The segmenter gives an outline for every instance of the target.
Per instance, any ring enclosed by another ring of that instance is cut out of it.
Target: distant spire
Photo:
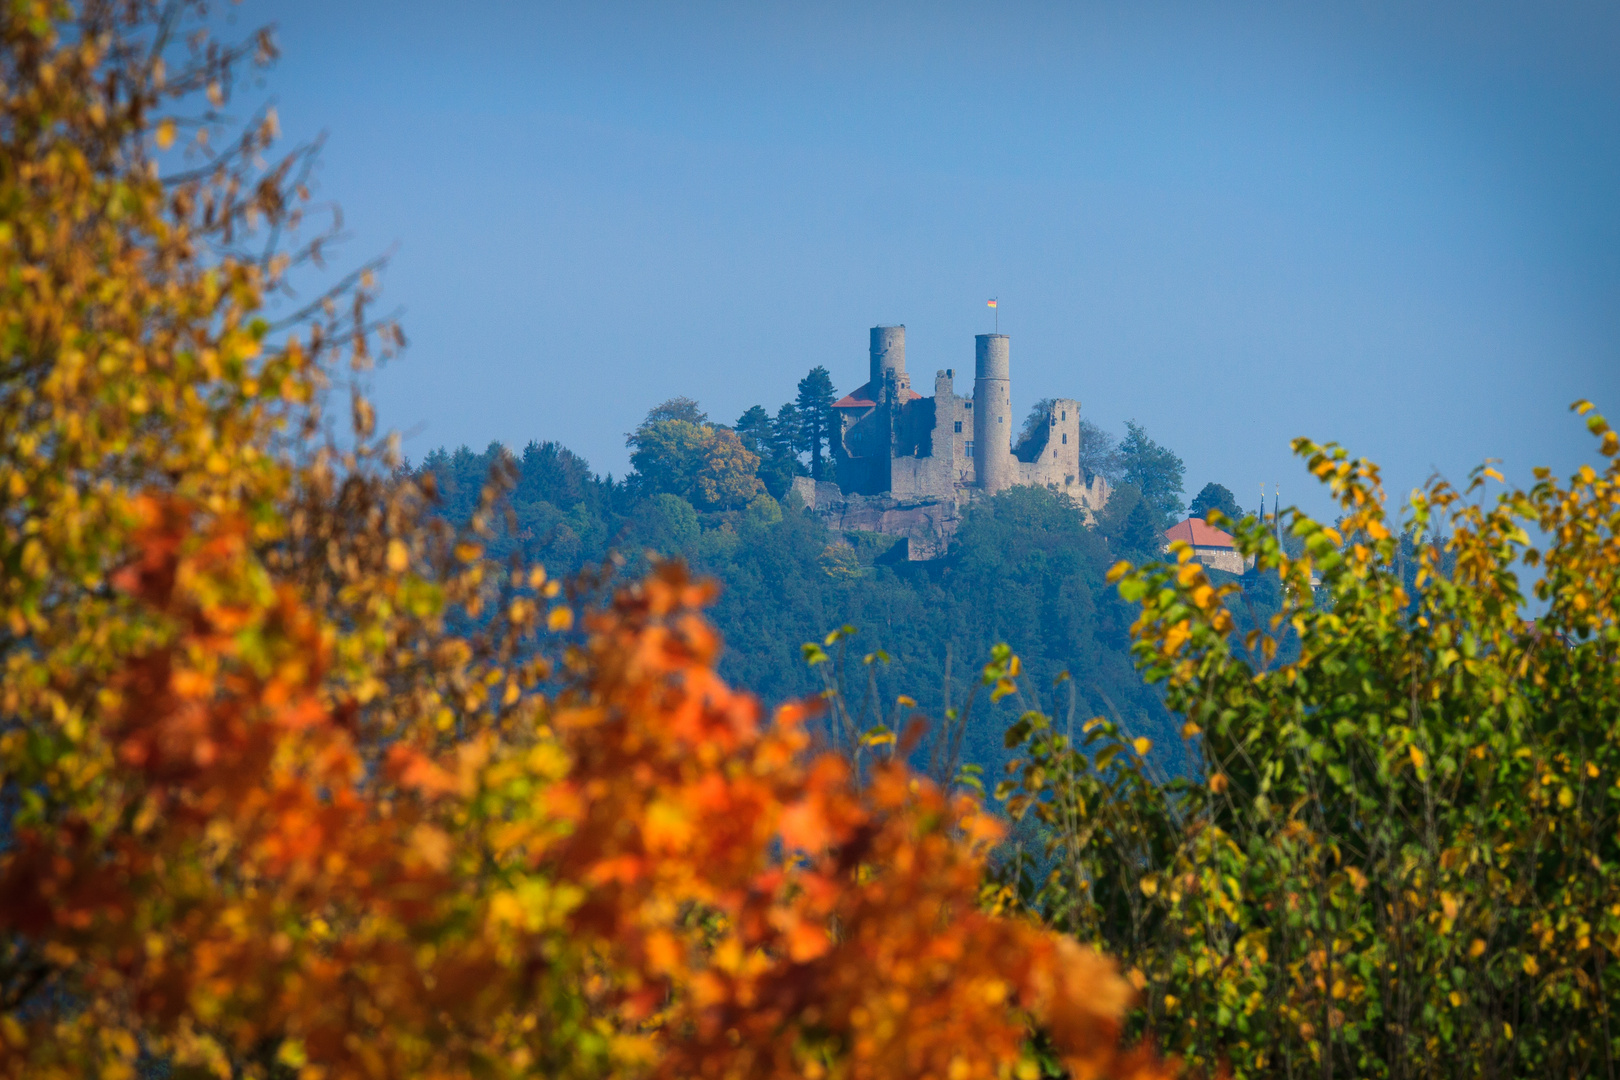
[[[1280,509],[1280,483],[1274,486],[1274,522],[1276,537],[1279,547],[1281,546],[1283,541],[1281,528]]]

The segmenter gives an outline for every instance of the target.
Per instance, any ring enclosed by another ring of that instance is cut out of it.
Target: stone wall
[[[934,559],[944,555],[961,520],[960,509],[954,499],[924,500],[903,500],[887,496],[869,496],[843,493],[837,484],[814,481],[807,477],[796,477],[791,493],[831,529],[842,532],[862,531],[902,537],[908,541],[907,558],[914,561]]]
[[[838,484],[815,485],[803,477],[794,484],[805,504],[832,527],[882,532],[909,538],[911,558],[930,558],[943,552],[968,501],[1016,486],[1041,486],[1068,497],[1091,517],[1104,507],[1111,492],[1102,477],[1087,478],[1080,466],[1080,402],[1055,398],[1039,436],[1016,453],[1012,445],[1009,338],[996,333],[976,336],[973,397],[958,396],[954,388],[954,368],[936,372],[933,397],[913,397],[905,368],[903,327],[874,327],[871,332],[869,383],[850,394],[839,406],[841,437],[834,440]]]
[[[1239,575],[1245,574],[1250,563],[1232,547],[1194,546],[1194,559],[1208,569],[1219,570]]]

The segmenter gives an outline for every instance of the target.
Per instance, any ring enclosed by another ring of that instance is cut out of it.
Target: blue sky
[[[290,138],[329,134],[319,193],[344,206],[350,261],[392,249],[385,299],[403,309],[410,350],[373,383],[384,424],[405,432],[413,458],[437,446],[556,438],[617,475],[628,465],[622,437],[660,399],[687,393],[726,423],[757,402],[775,409],[812,364],[827,365],[840,391],[865,380],[867,327],[905,322],[910,371],[925,386],[937,368],[971,369],[973,334],[989,330],[993,294],[1012,342],[1014,408],[1044,396],[1077,396],[1089,418],[1116,431],[1132,417],[1187,461],[1188,494],[1216,479],[1252,506],[1262,480],[1317,513],[1327,504],[1287,451],[1293,435],[1337,440],[1383,464],[1392,490],[1402,493],[1437,469],[1456,480],[1486,457],[1502,458],[1515,479],[1542,463],[1566,472],[1592,456],[1588,437],[1564,408],[1581,395],[1620,415],[1620,9],[1611,4],[881,4],[361,4],[245,3],[235,23],[277,22],[284,58],[264,85]]]

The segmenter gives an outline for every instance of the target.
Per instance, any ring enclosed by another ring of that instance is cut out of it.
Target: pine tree
[[[817,365],[798,384],[797,408],[801,421],[797,451],[808,454],[811,477],[822,480],[831,478],[831,441],[835,436],[837,419],[832,406],[837,399],[829,373],[825,367]]]

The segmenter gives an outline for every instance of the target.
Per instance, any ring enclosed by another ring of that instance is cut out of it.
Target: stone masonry
[[[837,529],[858,529],[908,537],[910,559],[931,559],[943,553],[968,501],[1015,486],[1038,485],[1067,496],[1089,514],[1101,510],[1110,494],[1101,476],[1086,478],[1079,462],[1079,401],[1057,398],[1033,438],[1015,448],[1016,424],[1011,411],[1009,337],[997,333],[976,336],[974,389],[971,398],[954,393],[955,369],[936,371],[932,398],[914,392],[905,366],[905,326],[873,327],[870,334],[869,380],[833,405],[840,418],[840,436],[832,440],[838,485],[797,478],[793,489],[806,506]]]

